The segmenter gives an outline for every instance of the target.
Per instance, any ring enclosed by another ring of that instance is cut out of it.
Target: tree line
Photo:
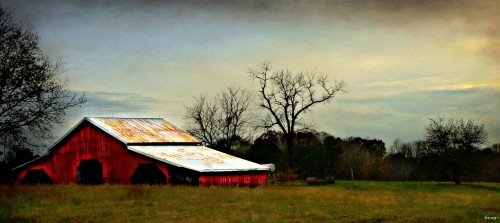
[[[328,177],[345,180],[368,180],[377,181],[381,180],[402,181],[451,181],[457,183],[483,181],[500,182],[500,143],[488,148],[484,148],[472,146],[464,151],[460,151],[459,146],[448,145],[448,148],[438,149],[432,145],[433,141],[432,136],[427,135],[425,139],[411,142],[403,142],[397,138],[387,151],[386,146],[382,140],[356,137],[339,138],[323,132],[298,132],[294,138],[294,155],[293,160],[296,164],[294,169],[288,168],[285,158],[283,145],[285,141],[281,132],[269,131],[259,136],[254,142],[233,152],[233,154],[258,163],[273,163],[277,166],[277,181],[303,180],[310,176],[319,178]],[[449,120],[446,122],[462,122],[462,120]],[[430,130],[426,130],[430,134],[434,134]]]

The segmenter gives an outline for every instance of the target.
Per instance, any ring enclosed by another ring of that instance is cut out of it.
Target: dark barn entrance
[[[88,159],[86,160],[82,160],[78,166],[77,169],[77,182],[80,184],[103,184],[103,180],[102,167],[101,163],[96,159]]]
[[[53,184],[53,181],[43,169],[35,169],[33,170],[28,170],[21,182],[21,184],[31,185],[44,184]]]
[[[200,177],[199,173],[195,172],[195,171],[184,168],[172,166],[169,166],[168,169],[170,177],[170,182],[171,180],[172,185],[185,185],[198,186],[200,181],[199,182]]]
[[[152,163],[148,163],[146,164],[139,164],[133,174],[130,180],[131,185],[132,184],[147,184],[151,185],[155,184],[162,185],[166,184],[166,177],[156,165],[156,164]]]

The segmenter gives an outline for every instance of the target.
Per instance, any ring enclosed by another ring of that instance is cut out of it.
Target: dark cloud
[[[499,1],[467,1],[457,0],[453,1],[437,0],[411,0],[405,1],[383,0],[335,1],[313,0],[299,0],[295,1],[283,0],[270,1],[264,0],[251,1],[243,0],[211,0],[207,1],[189,0],[172,0],[168,1],[158,0],[147,0],[143,1],[133,0],[110,0],[106,1],[92,0],[75,0],[71,1],[59,0],[47,0],[43,1],[31,0],[8,0],[3,4],[12,10],[17,12],[23,17],[31,17],[35,18],[39,15],[47,15],[47,13],[53,13],[62,9],[101,10],[116,10],[121,12],[128,11],[149,10],[161,7],[172,7],[180,10],[187,9],[192,9],[208,11],[232,11],[236,14],[243,15],[245,14],[258,16],[262,14],[270,13],[275,14],[289,14],[295,16],[299,16],[309,14],[319,14],[333,16],[340,14],[349,15],[371,14],[371,12],[379,13],[400,14],[403,12],[411,17],[433,14],[438,15],[443,15],[453,13],[465,15],[474,10],[483,10],[487,14],[493,13],[495,8],[500,7]]]
[[[110,0],[106,1],[90,0],[76,0],[72,1],[58,0],[47,0],[43,1],[29,0],[7,0],[3,5],[13,11],[16,16],[25,21],[32,24],[43,23],[44,19],[51,18],[64,19],[92,13],[97,11],[109,18],[135,16],[139,13],[143,16],[153,16],[157,13],[165,13],[174,14],[180,19],[194,17],[198,14],[202,13],[229,20],[242,20],[248,23],[273,22],[279,22],[291,27],[300,23],[311,24],[338,21],[343,21],[349,23],[362,23],[368,26],[405,26],[416,21],[438,22],[448,25],[461,19],[465,27],[458,27],[457,32],[462,32],[462,28],[472,31],[474,35],[480,34],[488,37],[493,36],[496,42],[492,42],[493,50],[490,46],[487,54],[495,56],[499,54],[500,49],[493,44],[498,43],[499,24],[498,13],[500,9],[500,1],[470,1],[456,0],[452,1],[438,0],[414,0],[402,1],[386,0],[334,1],[314,0],[310,1],[304,0],[289,1],[285,0],[270,1],[262,0],[254,1],[236,0],[232,1],[214,0],[208,1],[186,0],[172,0],[168,1],[154,0],[139,1],[135,0]]]

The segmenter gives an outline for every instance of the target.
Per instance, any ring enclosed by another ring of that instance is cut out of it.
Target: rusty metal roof
[[[187,146],[165,145],[159,146],[128,146],[128,149],[135,152],[178,167],[182,167],[200,172],[216,172],[239,171],[249,171],[254,170],[269,171],[269,167],[268,167],[252,162],[227,154],[202,146]]]
[[[128,144],[131,143],[200,143],[202,142],[170,123],[160,118],[97,118],[93,117],[91,118],[85,118],[90,122],[99,128],[115,137],[121,141]]]

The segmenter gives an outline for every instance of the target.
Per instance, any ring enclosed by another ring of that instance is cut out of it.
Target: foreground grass
[[[489,220],[484,217],[500,217],[500,184],[488,183],[481,183],[456,186],[450,183],[418,182],[358,182],[340,181],[333,185],[317,186],[310,186],[299,184],[272,185],[267,187],[254,189],[244,188],[221,188],[137,186],[104,185],[100,186],[59,185],[53,186],[0,186],[0,222],[388,222],[500,222],[500,218]]]

